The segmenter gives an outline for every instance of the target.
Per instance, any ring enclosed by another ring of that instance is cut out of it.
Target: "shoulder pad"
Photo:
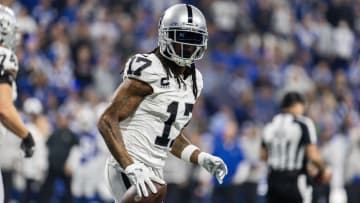
[[[166,74],[161,63],[154,54],[137,54],[135,55],[129,59],[125,66],[124,73],[124,79],[126,78],[130,78],[138,80],[144,82],[148,84],[153,88],[154,92],[159,85],[162,77],[166,77]]]

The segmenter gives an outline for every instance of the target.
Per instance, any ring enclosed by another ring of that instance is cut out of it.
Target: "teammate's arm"
[[[33,138],[31,134],[27,129],[15,107],[13,103],[13,91],[11,85],[12,81],[12,77],[8,73],[4,73],[4,74],[0,76],[0,120],[3,125],[9,130],[22,139],[21,148],[24,152],[26,157],[30,157],[33,155],[35,143]]]
[[[125,168],[133,163],[133,161],[126,150],[124,144],[121,131],[119,126],[119,122],[124,120],[130,115],[135,112],[137,108],[146,96],[152,94],[152,88],[145,83],[134,79],[125,79],[116,91],[111,103],[107,108],[100,118],[98,122],[98,128],[106,143],[110,151],[121,167],[125,169]]]
[[[200,151],[201,150],[197,147],[191,144],[189,140],[185,137],[183,133],[181,132],[180,134],[175,140],[171,150],[171,153],[177,157],[182,159],[193,163],[198,164],[204,168],[210,173],[215,176],[220,184],[222,183],[223,179],[227,173],[228,172],[227,167],[223,160],[220,157],[214,156],[208,153]]]
[[[22,121],[20,116],[17,111],[14,105],[12,100],[13,96],[12,97],[13,92],[11,86],[7,83],[0,83],[0,119],[2,124],[8,129],[12,132],[19,137],[23,139],[27,137],[29,133],[29,132]]]

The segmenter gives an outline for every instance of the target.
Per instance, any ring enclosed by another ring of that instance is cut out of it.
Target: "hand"
[[[222,184],[224,178],[228,172],[227,166],[226,165],[222,159],[216,156],[203,152],[201,152],[198,157],[198,161],[199,165],[206,169],[208,172],[215,176],[220,184]]]
[[[327,167],[328,168],[325,168],[321,175],[321,182],[324,184],[329,184],[331,180],[332,176],[332,174],[331,170]]]
[[[30,132],[29,132],[27,136],[28,137],[23,138],[23,139],[21,143],[20,148],[24,151],[26,159],[27,158],[33,157],[32,156],[34,152],[34,149],[33,148],[35,145],[35,143],[33,138]]]
[[[332,174],[331,170],[327,167],[322,170],[323,171],[319,171],[317,170],[316,172],[310,173],[309,174],[313,179],[316,184],[329,184],[331,180],[332,176]]]
[[[154,181],[160,184],[165,184],[165,181],[158,177],[143,164],[141,163],[134,163],[126,167],[125,172],[129,179],[131,183],[135,186],[137,191],[137,195],[140,197],[147,197],[149,194],[147,189],[147,185],[149,187],[152,193],[157,193],[157,190],[155,186],[152,181]]]

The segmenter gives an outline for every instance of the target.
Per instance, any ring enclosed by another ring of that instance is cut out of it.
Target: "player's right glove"
[[[147,185],[149,187],[152,193],[157,193],[157,190],[155,186],[152,181],[154,181],[160,184],[165,184],[165,181],[158,177],[143,164],[141,163],[134,163],[126,167],[125,172],[131,183],[131,184],[135,186],[137,191],[137,195],[140,197],[147,197],[149,194],[147,189]]]
[[[33,157],[32,156],[34,152],[34,149],[33,148],[35,145],[35,143],[31,133],[29,132],[27,136],[24,138],[23,139],[21,143],[20,148],[24,151],[26,159],[27,158]]]

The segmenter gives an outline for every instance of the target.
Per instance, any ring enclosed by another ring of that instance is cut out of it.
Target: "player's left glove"
[[[224,178],[228,172],[227,166],[226,165],[222,159],[218,157],[205,152],[201,152],[198,157],[198,161],[199,165],[206,169],[208,172],[215,176],[220,184],[222,184]]]
[[[34,149],[33,148],[35,145],[34,139],[33,138],[30,132],[29,132],[27,136],[28,137],[23,138],[23,139],[20,146],[23,151],[24,151],[26,159],[27,158],[33,157],[32,156],[34,152]]]

